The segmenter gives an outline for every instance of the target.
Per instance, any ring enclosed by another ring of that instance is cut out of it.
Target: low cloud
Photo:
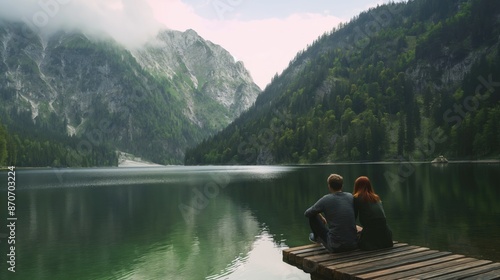
[[[109,0],[105,1],[99,0],[1,0],[0,5],[0,18],[12,21],[24,22],[34,31],[47,34],[58,30],[72,31],[77,30],[82,31],[89,35],[98,36],[106,34],[129,47],[138,47],[151,37],[156,35],[160,28],[166,28],[154,19],[152,8],[140,0]]]
[[[193,29],[204,38],[224,47],[238,60],[242,60],[257,84],[262,88],[268,84],[275,73],[280,73],[295,56],[297,52],[303,49],[320,35],[338,25],[343,20],[327,14],[294,14],[284,18],[273,18],[257,20],[241,20],[237,14],[245,10],[245,1],[209,0],[206,8],[213,9],[213,16],[209,19],[199,16],[193,7],[180,0],[0,0],[0,18],[10,20],[25,22],[33,29],[42,33],[49,33],[60,30],[72,31],[79,30],[91,36],[109,35],[119,42],[130,48],[138,47],[157,34],[159,30],[167,28],[183,31],[187,29]]]

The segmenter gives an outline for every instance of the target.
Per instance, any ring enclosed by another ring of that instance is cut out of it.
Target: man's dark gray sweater
[[[337,192],[332,194],[328,194],[319,199],[315,204],[305,211],[305,216],[309,218],[322,212],[327,221],[329,230],[328,237],[329,237],[328,246],[333,248],[337,248],[342,245],[346,245],[355,244],[357,240],[357,232],[356,228],[352,194],[347,192]]]

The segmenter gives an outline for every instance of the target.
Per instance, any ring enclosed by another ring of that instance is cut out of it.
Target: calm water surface
[[[382,199],[395,240],[500,262],[500,187],[497,180],[500,164],[470,163],[451,163],[445,166],[435,166],[428,164],[357,164],[291,167],[271,166],[236,167],[177,167],[88,169],[16,170],[16,273],[8,273],[6,263],[8,250],[5,238],[0,240],[0,279],[310,279],[307,274],[281,262],[281,249],[307,244],[308,227],[303,214],[304,210],[327,192],[326,177],[333,172],[344,175],[345,191],[352,192],[353,181],[360,175],[368,175]],[[2,171],[0,178],[0,236],[6,236],[7,173]]]

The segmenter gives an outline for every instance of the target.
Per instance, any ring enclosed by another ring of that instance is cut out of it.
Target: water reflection
[[[257,237],[252,246],[252,250],[247,254],[244,257],[235,259],[228,267],[219,273],[205,278],[208,280],[223,279],[227,280],[254,279],[282,279],[307,280],[311,277],[294,267],[288,265],[276,263],[276,260],[282,259],[282,249],[287,247],[277,246],[273,241],[272,237],[269,233],[267,229],[263,229],[261,233]]]
[[[500,262],[500,206],[497,202],[500,192],[496,178],[500,164],[451,164],[437,169],[429,164],[413,165],[414,169],[395,183],[389,180],[384,174],[401,172],[402,166],[398,164],[369,164],[290,167],[182,167],[160,168],[94,169],[69,169],[60,174],[51,170],[21,171],[16,175],[18,187],[16,201],[18,221],[16,232],[17,273],[13,275],[0,270],[0,279],[308,279],[308,275],[281,262],[281,248],[307,244],[308,227],[303,211],[327,192],[326,179],[330,173],[341,173],[344,178],[344,190],[351,192],[356,177],[367,175],[382,198],[389,223],[397,240],[409,243]],[[6,263],[6,242],[0,243],[0,263]],[[0,186],[0,201],[6,201],[5,186]],[[0,221],[5,221],[6,211],[0,211]]]
[[[255,260],[254,253],[260,250],[265,225],[260,223],[249,208],[235,203],[224,191],[225,187],[238,185],[243,181],[258,177],[263,180],[270,180],[285,170],[279,167],[266,170],[232,168],[198,168],[188,173],[186,168],[141,170],[108,170],[107,177],[102,170],[73,170],[65,173],[62,182],[51,171],[19,172],[18,207],[17,215],[20,222],[17,231],[17,274],[7,276],[11,279],[203,279],[209,276],[221,278],[246,268],[247,263]],[[204,190],[208,183],[220,189],[208,196],[201,206],[197,193],[206,194]],[[281,260],[280,249],[273,244],[278,263],[275,269],[289,268]],[[180,205],[197,206],[193,215],[183,215]],[[6,279],[6,271],[0,271],[0,278]],[[0,261],[5,262],[5,254],[1,254]],[[253,269],[259,268],[258,262],[254,262]]]
[[[225,197],[220,196],[216,203],[210,204],[205,212],[195,217],[195,223],[176,223],[163,238],[159,238],[158,242],[149,246],[136,261],[134,265],[120,271],[124,279],[162,279],[166,277],[172,279],[200,279],[217,271],[223,270],[227,264],[242,257],[243,253],[250,251],[252,243],[259,231],[259,225],[249,211],[239,211],[238,207]],[[236,218],[232,213],[238,213]]]
[[[329,173],[341,173],[344,178],[344,190],[352,193],[354,181],[358,176],[365,175],[370,178],[377,192],[381,195],[389,222],[396,240],[422,246],[496,261],[500,261],[500,205],[497,201],[500,197],[500,191],[496,178],[500,168],[500,164],[461,163],[457,164],[451,163],[442,168],[437,168],[427,163],[422,163],[409,166],[398,164],[372,164],[316,166],[299,169],[272,180],[256,182],[247,182],[226,191],[239,204],[245,205],[252,210],[258,220],[268,225],[270,234],[276,244],[283,242],[290,246],[297,246],[307,243],[308,228],[303,216],[304,210],[327,192],[326,179]],[[403,167],[406,173],[396,182],[388,180],[387,171],[398,175]]]
[[[500,196],[500,192],[496,178],[500,165],[496,164],[480,164],[464,163],[462,164],[449,164],[444,167],[438,168],[428,165],[419,166],[412,175],[407,178],[394,189],[388,191],[385,195],[385,208],[391,213],[394,229],[406,241],[443,250],[448,250],[481,258],[500,260],[500,256],[497,248],[500,248],[500,236],[497,232],[500,228],[500,206],[497,201]]]

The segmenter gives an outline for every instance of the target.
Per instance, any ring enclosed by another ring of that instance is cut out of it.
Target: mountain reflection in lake
[[[309,231],[303,211],[326,192],[326,177],[332,172],[343,174],[345,181],[344,190],[351,192],[354,181],[360,174],[369,176],[382,199],[395,240],[500,262],[500,207],[497,201],[500,197],[500,191],[495,178],[500,168],[500,164],[451,163],[443,167],[436,167],[429,164],[412,165],[413,169],[397,164],[353,164],[322,166],[178,167],[32,170],[17,170],[16,211],[18,219],[16,230],[16,274],[0,271],[1,279],[310,279],[307,274],[281,262],[281,249],[309,243],[307,236]],[[0,262],[6,264],[7,243],[0,242]],[[6,200],[6,184],[2,184],[0,196],[1,206]],[[0,221],[6,221],[6,211],[0,211]],[[7,175],[3,172],[1,177],[5,183]]]

